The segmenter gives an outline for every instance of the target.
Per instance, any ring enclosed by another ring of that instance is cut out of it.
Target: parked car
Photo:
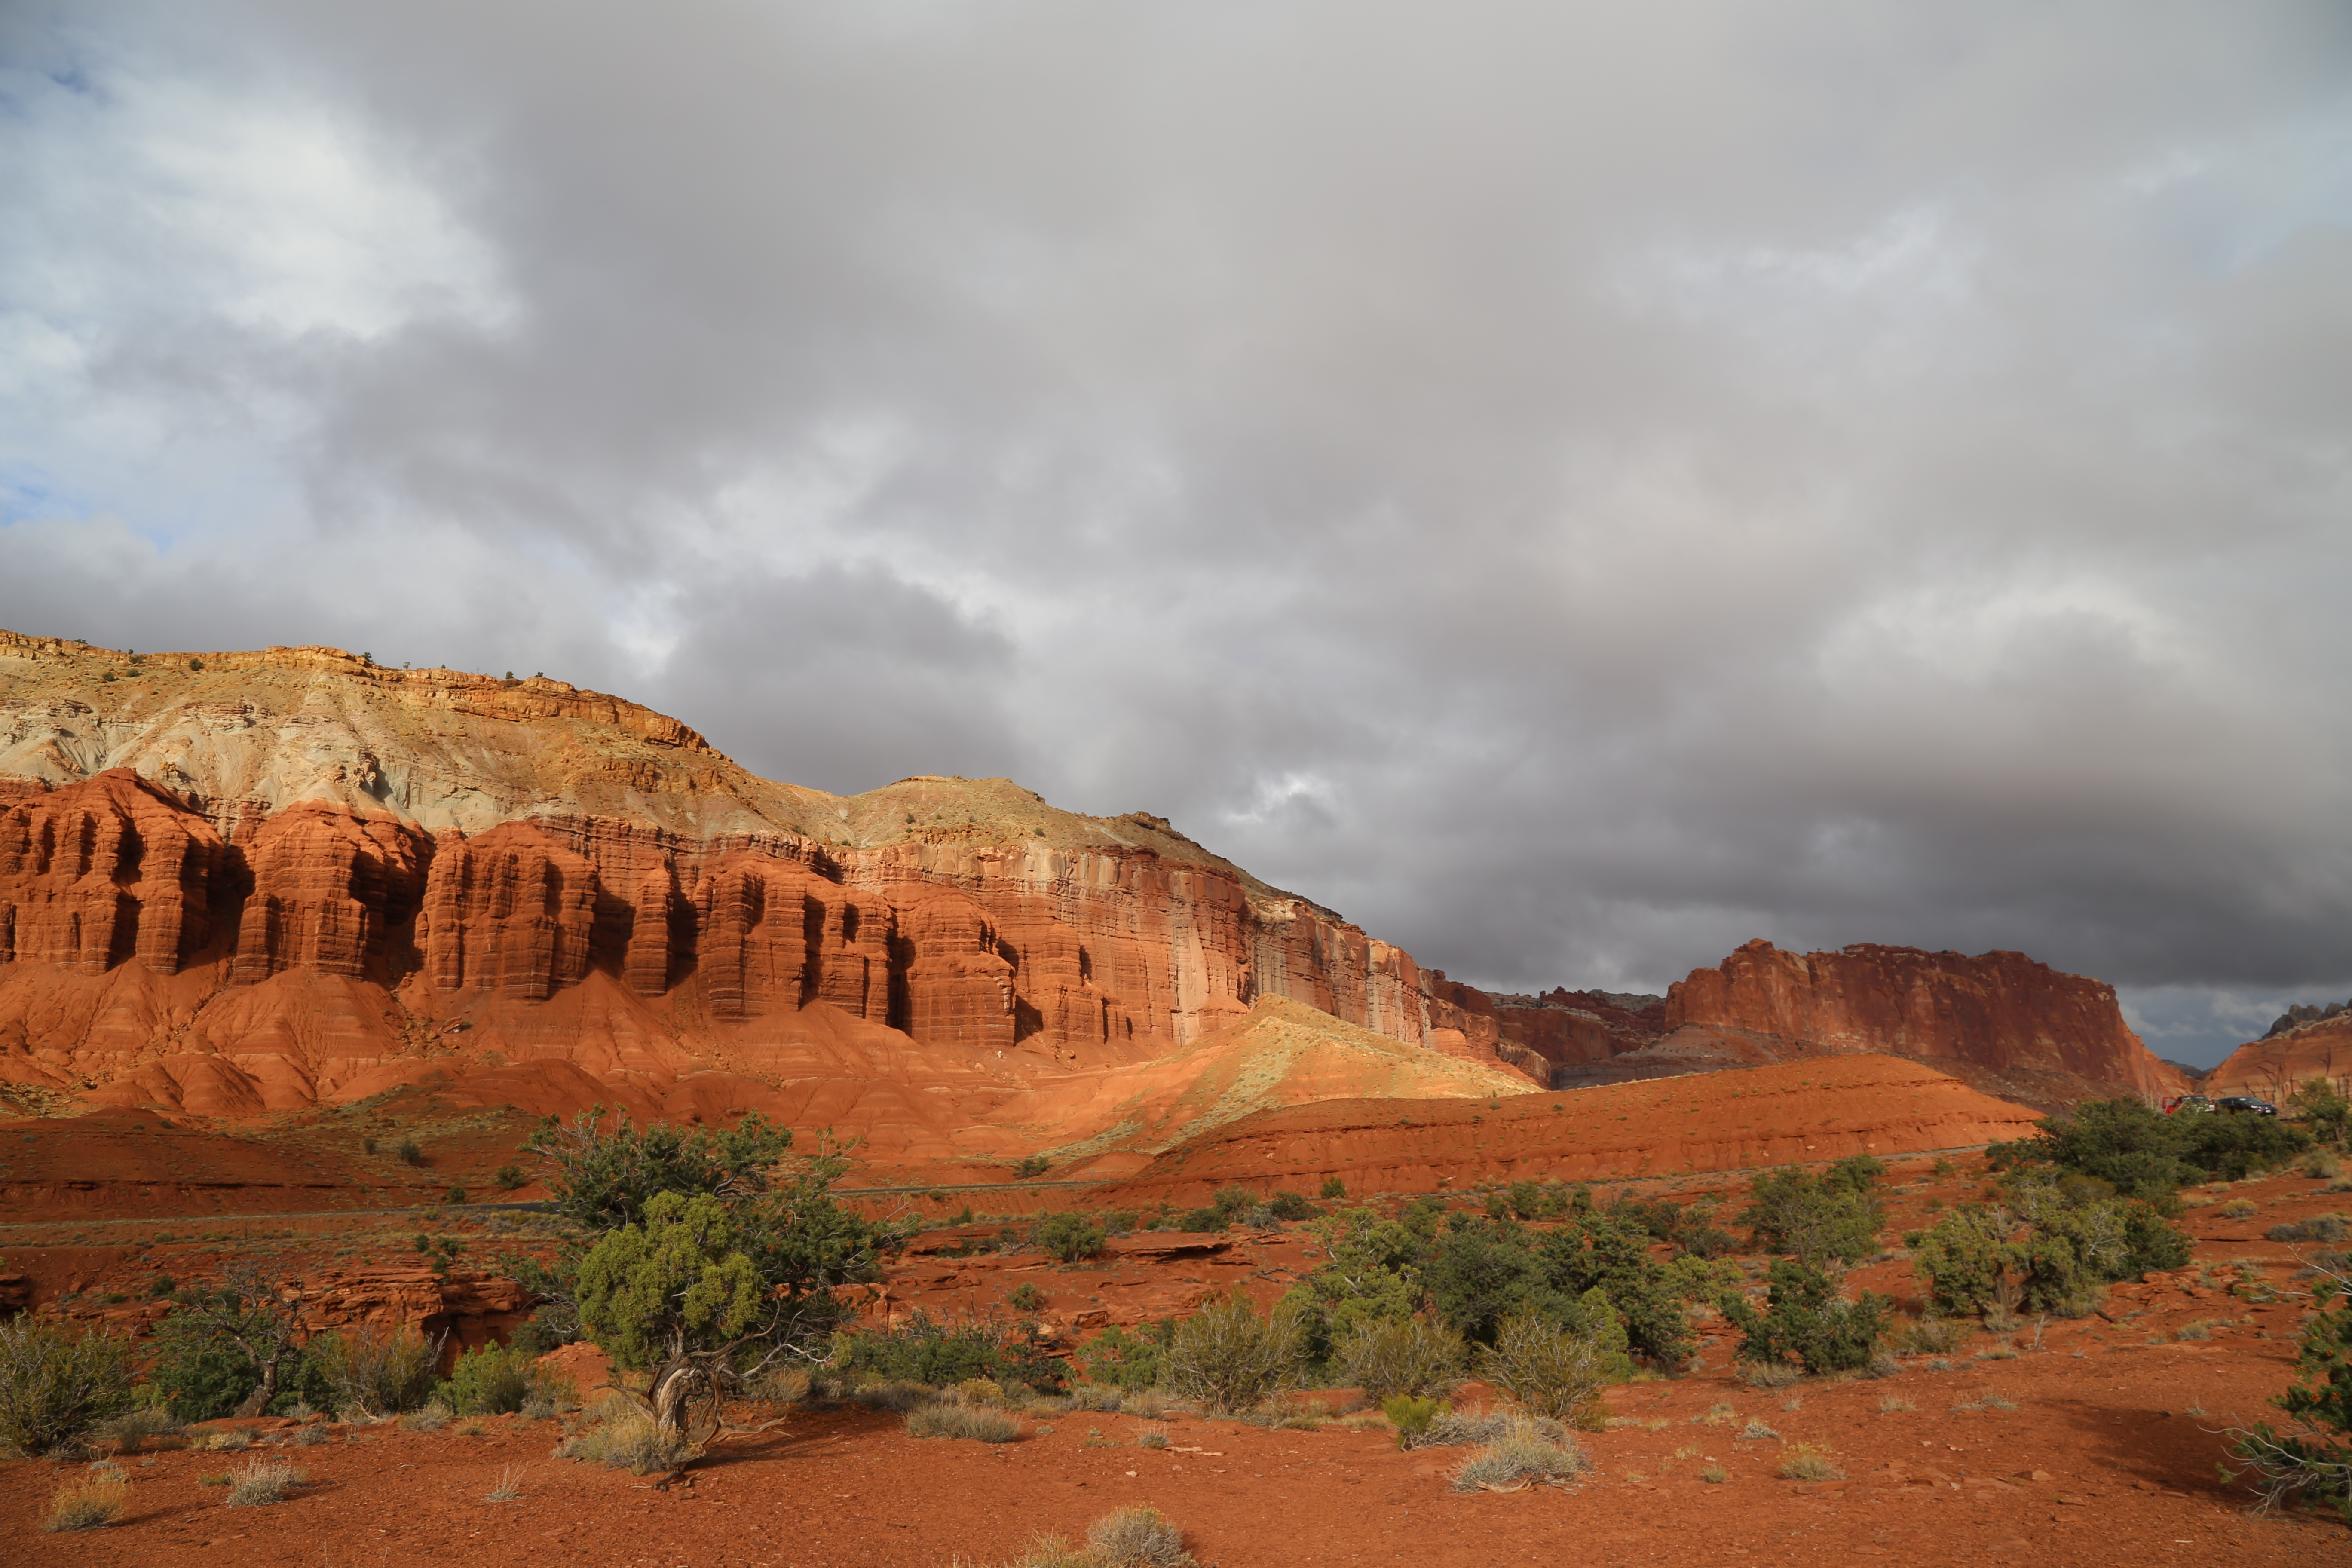
[[[2278,1111],[2273,1104],[2255,1097],[2241,1095],[2223,1097],[2215,1102],[2215,1109],[2224,1111],[2237,1111],[2274,1117]]]
[[[2215,1110],[2215,1104],[2207,1097],[2200,1094],[2189,1094],[2165,1100],[2161,1108],[2168,1116],[2182,1111],[2198,1112],[2208,1112]]]

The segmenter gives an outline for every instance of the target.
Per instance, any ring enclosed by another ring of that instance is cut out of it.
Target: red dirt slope
[[[1326,1176],[1339,1175],[1352,1192],[1421,1192],[1494,1181],[1617,1179],[1826,1161],[1863,1152],[1885,1156],[1968,1146],[2024,1136],[2040,1121],[2039,1112],[1990,1098],[1929,1067],[1900,1058],[1870,1055],[1816,1058],[1727,1072],[1478,1101],[1334,1100],[1258,1113],[1166,1153],[1117,1189],[1120,1202],[1160,1197],[1193,1202],[1228,1182],[1314,1192]]]

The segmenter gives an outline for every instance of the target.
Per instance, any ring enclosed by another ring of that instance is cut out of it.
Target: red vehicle
[[[2200,1094],[2189,1094],[2175,1097],[2168,1097],[2161,1102],[2161,1108],[2168,1116],[2184,1110],[2194,1112],[2210,1112],[2216,1110],[2214,1103],[2206,1096]]]

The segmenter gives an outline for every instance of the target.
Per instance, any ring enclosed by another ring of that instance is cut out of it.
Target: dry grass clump
[[[1738,1379],[1748,1387],[1760,1389],[1775,1389],[1790,1386],[1801,1381],[1806,1374],[1801,1366],[1783,1361],[1760,1361],[1742,1363],[1737,1373]]]
[[[513,1466],[503,1467],[499,1483],[485,1495],[483,1500],[492,1502],[503,1502],[518,1500],[523,1496],[520,1489],[521,1472]]]
[[[607,1396],[592,1414],[592,1425],[565,1439],[556,1449],[557,1457],[625,1468],[637,1475],[676,1468],[696,1456],[697,1450],[682,1437],[663,1432],[647,1411],[624,1395]]]
[[[1548,1418],[1528,1416],[1521,1413],[1475,1408],[1442,1411],[1418,1430],[1400,1433],[1400,1447],[1409,1448],[1493,1445],[1518,1429],[1531,1430],[1547,1442],[1562,1445],[1570,1443],[1569,1430],[1563,1424]]]
[[[1898,1396],[1890,1394],[1882,1398],[1878,1407],[1881,1413],[1887,1414],[1914,1411],[1917,1408],[1915,1404]]]
[[[2233,1200],[2221,1206],[2219,1213],[2225,1219],[2237,1220],[2250,1217],[2258,1212],[2258,1205],[2252,1201],[2241,1198]]]
[[[1085,1413],[1118,1413],[1125,1407],[1125,1394],[1118,1388],[1108,1384],[1080,1384],[1070,1388],[1067,1405],[1071,1411]],[[981,1403],[997,1403],[1003,1398],[1000,1390],[994,1398],[975,1401]],[[995,1385],[992,1384],[988,1387],[994,1390]]]
[[[296,1446],[316,1446],[330,1441],[330,1434],[322,1424],[311,1424],[298,1428],[289,1440]]]
[[[1751,1419],[1738,1436],[1738,1440],[1747,1441],[1776,1440],[1780,1436],[1778,1432],[1760,1420]]]
[[[1510,1491],[1534,1484],[1560,1485],[1590,1467],[1583,1452],[1563,1433],[1556,1439],[1547,1436],[1535,1422],[1520,1416],[1512,1418],[1509,1427],[1495,1441],[1475,1451],[1455,1469],[1451,1484],[1456,1492],[1481,1490]]]
[[[1021,1422],[1009,1413],[990,1407],[943,1403],[923,1406],[906,1415],[906,1429],[910,1436],[919,1438],[962,1438],[989,1443],[1013,1442],[1022,1435]]]
[[[191,1445],[196,1450],[205,1451],[241,1452],[250,1447],[253,1442],[253,1433],[248,1429],[238,1426],[215,1431],[200,1437]]]
[[[1702,1481],[1711,1484],[1721,1484],[1727,1482],[1729,1478],[1728,1471],[1719,1465],[1710,1465],[1699,1472],[1699,1478]]]
[[[313,1351],[335,1393],[336,1406],[373,1418],[418,1409],[431,1397],[446,1335],[429,1339],[407,1327],[389,1331],[356,1326],[323,1336]]]
[[[450,1413],[445,1406],[434,1404],[403,1416],[399,1424],[404,1430],[427,1433],[437,1431],[447,1424]]]
[[[1829,1456],[1828,1450],[1821,1446],[1801,1443],[1789,1452],[1778,1468],[1781,1479],[1803,1481],[1820,1481],[1843,1479],[1844,1473]]]
[[[101,1464],[64,1483],[54,1495],[42,1528],[48,1532],[75,1531],[109,1525],[121,1516],[128,1495],[128,1479],[121,1469]]]
[[[1039,1535],[1008,1568],[1196,1568],[1196,1560],[1183,1548],[1181,1530],[1149,1504],[1118,1510],[1093,1522],[1084,1547],[1075,1547],[1063,1536]]]
[[[917,1411],[938,1402],[940,1396],[937,1391],[924,1384],[889,1380],[877,1380],[860,1385],[847,1394],[847,1402],[868,1409],[885,1409],[902,1414]]]
[[[1183,1548],[1181,1531],[1152,1506],[1141,1505],[1122,1508],[1095,1521],[1087,1532],[1087,1558],[1094,1568],[1191,1568],[1196,1560]]]
[[[1959,1348],[1972,1332],[1970,1326],[1958,1320],[1930,1316],[1922,1318],[1902,1329],[1897,1343],[1904,1353],[1937,1355],[1946,1355]]]
[[[294,1488],[303,1483],[306,1474],[282,1457],[253,1457],[231,1473],[229,1492],[223,1503],[229,1507],[261,1506],[281,1502]]]

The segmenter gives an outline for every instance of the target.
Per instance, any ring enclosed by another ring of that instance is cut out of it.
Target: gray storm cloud
[[[2284,1001],[2352,993],[2352,851],[2343,708],[2352,558],[2352,26],[2336,5],[1769,6],[872,5],[48,6],[0,18],[0,624],[142,647],[325,641],[399,659],[554,672],[667,708],[761,772],[842,791],[918,772],[1011,774],[1077,810],[1148,809],[1455,973],[1494,984],[1657,987],[1743,940],[2015,949],[2124,985],[2158,1049],[2196,1059],[2259,1031]]]

